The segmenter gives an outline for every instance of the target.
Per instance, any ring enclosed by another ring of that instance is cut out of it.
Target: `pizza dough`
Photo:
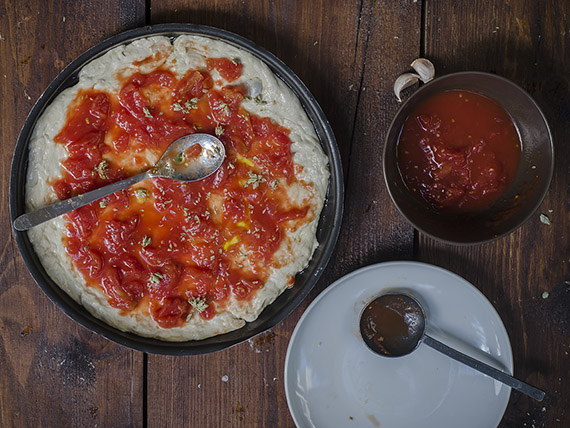
[[[293,179],[269,180],[272,172],[263,170],[257,162],[234,151],[224,166],[224,174],[233,174],[236,166],[250,168],[247,178],[240,181],[249,193],[256,184],[265,186],[267,194],[272,194],[279,183],[280,201],[290,209],[304,209],[305,215],[293,220],[280,223],[280,244],[264,267],[263,282],[244,299],[236,295],[234,284],[225,284],[233,291],[219,301],[208,302],[215,314],[206,320],[196,304],[206,300],[191,297],[196,291],[189,284],[186,320],[177,326],[163,327],[149,313],[148,293],[153,286],[160,283],[164,273],[150,273],[150,282],[145,285],[141,303],[131,310],[113,303],[103,285],[94,283],[71,257],[70,242],[76,231],[69,216],[54,219],[29,231],[29,237],[48,274],[64,291],[96,317],[121,330],[169,341],[198,340],[234,330],[253,320],[291,284],[295,275],[307,265],[318,243],[315,236],[320,212],[324,202],[329,176],[327,161],[311,123],[294,93],[261,61],[251,54],[225,42],[202,36],[184,35],[172,40],[161,36],[145,38],[117,47],[86,65],[80,73],[78,83],[57,96],[37,121],[29,146],[29,159],[26,188],[26,203],[28,212],[59,200],[53,186],[67,173],[63,166],[70,155],[68,149],[57,138],[78,108],[82,94],[97,92],[116,97],[124,88],[125,82],[134,75],[146,76],[163,70],[180,80],[194,70],[207,71],[212,87],[207,90],[220,92],[237,87],[246,92],[239,105],[242,116],[262,118],[261,123],[272,123],[289,136],[293,168]],[[137,147],[126,156],[114,147],[112,135],[106,135],[105,164],[98,164],[100,174],[108,162],[127,175],[131,175],[153,164],[161,153],[137,146],[137,135],[131,135],[128,147]],[[244,273],[251,276],[256,266],[262,265],[255,252],[239,250],[251,230],[244,230],[242,242],[239,236],[220,242],[219,255],[242,267]],[[237,79],[226,74],[222,68],[211,65],[208,60],[221,58],[238,63],[241,71]],[[182,110],[186,113],[197,107],[192,99],[191,104],[179,105],[174,99],[169,107],[174,111]],[[221,122],[215,128],[220,129],[222,142],[232,131]],[[146,117],[158,117],[159,113],[144,107]],[[184,243],[197,238],[184,233]],[[225,189],[218,189],[218,199],[226,195]],[[153,192],[163,184],[154,182]],[[216,201],[202,202],[210,207]],[[136,189],[129,189],[131,200]],[[141,244],[140,253],[148,250]],[[143,239],[150,239],[151,231]],[[160,93],[148,97],[161,97]],[[169,110],[166,115],[176,114]]]

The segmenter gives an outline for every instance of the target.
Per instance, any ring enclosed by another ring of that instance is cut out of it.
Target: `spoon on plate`
[[[22,215],[15,219],[13,225],[17,231],[24,231],[116,192],[148,178],[157,177],[164,177],[187,182],[200,180],[214,173],[222,164],[225,157],[225,148],[219,139],[209,134],[196,133],[184,136],[172,142],[155,165],[145,172],[74,197],[70,198]]]
[[[545,392],[538,389],[484,363],[458,351],[438,341],[425,333],[426,321],[425,313],[419,302],[407,294],[397,293],[390,293],[381,296],[368,303],[360,316],[360,330],[363,340],[370,349],[381,356],[396,357],[407,355],[414,351],[422,343],[486,375],[539,401],[543,400]]]

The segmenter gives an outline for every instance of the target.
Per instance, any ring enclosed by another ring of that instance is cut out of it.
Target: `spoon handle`
[[[13,223],[14,229],[18,231],[24,231],[83,206],[130,186],[151,176],[148,171],[91,191],[65,200],[60,201],[31,212],[22,215],[16,218]]]
[[[501,382],[506,385],[519,391],[541,402],[545,396],[545,392],[536,388],[486,364],[454,349],[425,334],[423,341],[426,345],[476,370]]]

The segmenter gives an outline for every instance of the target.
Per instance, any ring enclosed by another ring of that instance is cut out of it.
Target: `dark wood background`
[[[116,0],[94,1],[50,0],[1,0],[0,5],[0,164],[2,201],[0,215],[0,427],[294,427],[287,406],[283,384],[284,359],[290,335],[309,302],[340,276],[369,264],[394,259],[420,260],[444,267],[466,278],[485,294],[502,317],[512,342],[516,376],[547,391],[545,402],[537,403],[514,391],[500,427],[570,427],[570,253],[569,249],[570,213],[570,2],[554,0],[387,0],[379,1],[297,0],[192,0]],[[343,161],[346,192],[343,228],[336,251],[323,276],[307,300],[284,321],[265,334],[227,350],[205,356],[175,357],[148,355],[118,346],[72,322],[43,295],[25,268],[10,228],[8,198],[11,159],[18,133],[32,105],[63,67],[88,48],[119,32],[144,25],[170,22],[185,22],[216,26],[245,36],[278,56],[298,74],[319,101],[335,132]],[[439,243],[414,231],[395,210],[384,186],[381,165],[383,137],[398,106],[392,91],[393,80],[419,55],[432,59],[439,75],[462,70],[477,70],[498,73],[525,88],[540,105],[550,123],[555,141],[556,165],[550,189],[538,212],[522,227],[509,236],[484,245],[460,247]],[[539,213],[547,214],[553,224],[540,223]]]

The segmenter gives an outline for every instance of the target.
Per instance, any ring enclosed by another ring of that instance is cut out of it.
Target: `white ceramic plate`
[[[510,396],[510,388],[423,345],[406,357],[388,358],[373,353],[364,343],[359,332],[359,316],[365,305],[375,297],[388,291],[405,291],[417,298],[426,311],[428,323],[426,332],[461,351],[510,373],[513,369],[512,353],[508,336],[500,318],[486,298],[472,285],[457,275],[437,267],[417,262],[388,262],[360,269],[340,279],[329,287],[313,301],[301,318],[290,340],[285,363],[285,390],[290,411],[298,428],[368,427],[377,428],[407,428],[412,427],[433,428],[456,427],[469,428],[496,427],[502,418]]]

